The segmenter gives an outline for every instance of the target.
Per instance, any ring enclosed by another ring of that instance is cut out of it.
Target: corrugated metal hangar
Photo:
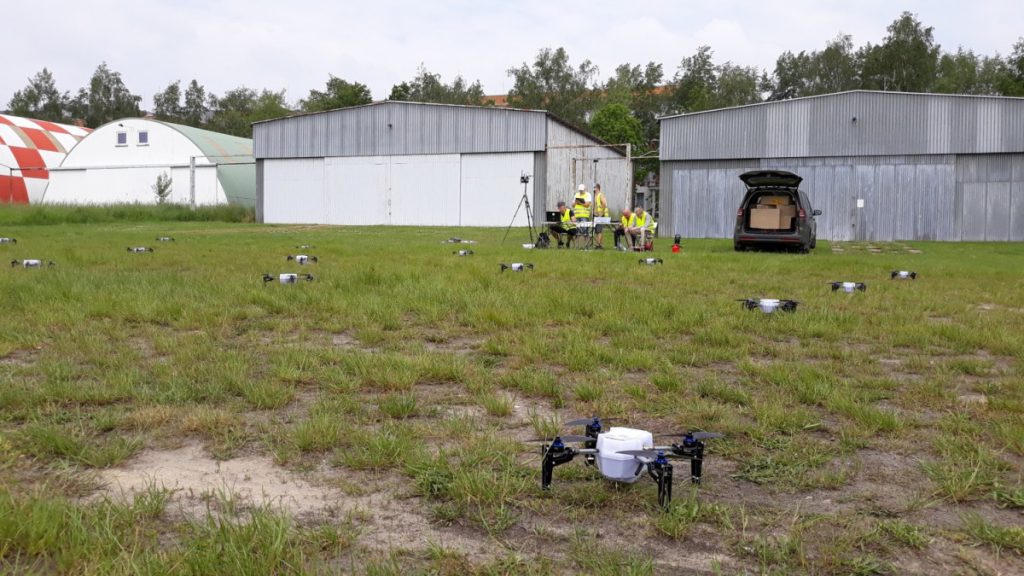
[[[362,106],[264,121],[254,124],[254,154],[257,164],[257,221],[269,223],[306,223],[368,225],[506,226],[511,222],[525,190],[520,175],[532,175],[526,190],[539,223],[545,210],[553,210],[558,200],[571,200],[577,183],[601,184],[612,209],[625,207],[631,186],[631,168],[624,152],[541,111],[386,101]],[[525,209],[519,212],[516,224],[525,224]]]
[[[752,169],[778,168],[792,171],[805,178],[801,186],[822,215],[818,217],[818,237],[831,240],[867,240],[1024,241],[1024,98],[855,91],[668,117],[661,119],[660,159],[661,163],[660,233],[690,237],[728,238],[733,234],[736,210],[745,190],[737,175]]]

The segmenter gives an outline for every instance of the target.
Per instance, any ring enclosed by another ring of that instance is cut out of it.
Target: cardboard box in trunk
[[[788,205],[792,203],[792,198],[787,195],[776,195],[772,196],[763,196],[758,199],[758,204],[762,206],[775,206]]]
[[[759,206],[750,210],[750,227],[756,229],[776,230],[779,228],[780,216],[780,210],[775,206]]]
[[[793,220],[797,214],[796,206],[790,204],[788,205],[782,205],[778,207],[779,213],[779,229],[789,229],[793,227]]]

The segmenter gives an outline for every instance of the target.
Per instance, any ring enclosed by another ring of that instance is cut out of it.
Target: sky
[[[845,1],[813,0],[706,1],[582,0],[445,0],[348,2],[327,0],[53,0],[42,2],[2,1],[6,53],[10,58],[0,78],[0,108],[44,66],[54,73],[59,90],[76,92],[102,61],[120,74],[131,91],[143,97],[142,108],[152,109],[152,95],[178,79],[184,85],[194,78],[216,95],[240,86],[284,90],[291,104],[306,96],[311,88],[322,89],[330,74],[368,85],[375,99],[387,98],[392,85],[414,78],[420,65],[450,81],[457,73],[469,81],[480,80],[487,94],[506,94],[512,85],[506,70],[532,61],[541,48],[565,47],[574,66],[586,58],[599,67],[602,81],[621,63],[661,62],[669,79],[683,59],[703,44],[712,47],[715,60],[772,70],[779,53],[819,50],[840,33],[852,35],[855,46],[882,41],[888,25],[904,11],[914,12],[925,25],[934,27],[935,40],[948,52],[962,46],[981,54],[1007,54],[1024,31],[1024,13],[1018,0]]]

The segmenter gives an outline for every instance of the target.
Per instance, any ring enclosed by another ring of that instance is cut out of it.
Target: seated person
[[[627,235],[629,229],[635,227],[635,217],[630,209],[626,208],[621,211],[620,223],[616,227],[614,233],[614,244],[616,249],[623,251],[627,250],[626,246],[621,244],[622,239]],[[631,242],[632,245],[632,236],[630,236]]]
[[[549,230],[555,236],[559,249],[567,244],[563,242],[562,233],[568,236],[567,242],[571,242],[578,232],[575,222],[575,218],[572,211],[566,205],[564,201],[557,202],[557,210],[559,214],[560,222],[549,224]]]
[[[627,231],[632,241],[634,249],[642,251],[647,249],[647,245],[653,241],[654,233],[656,225],[652,217],[641,207],[636,207],[633,218],[633,226],[628,227]],[[640,240],[640,246],[636,245],[638,240]]]

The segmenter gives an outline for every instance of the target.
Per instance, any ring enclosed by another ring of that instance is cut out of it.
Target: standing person
[[[629,234],[629,230],[635,227],[635,216],[629,208],[624,208],[621,212],[620,224],[615,228],[614,236],[615,248],[622,251],[626,251],[628,249],[622,244],[622,239]],[[632,242],[632,237],[630,234],[631,244]]]
[[[594,218],[608,217],[610,214],[606,198],[601,189],[600,184],[595,184],[594,189]],[[595,249],[603,249],[603,234],[604,224],[595,224]]]
[[[567,242],[571,242],[578,232],[574,219],[573,213],[566,205],[564,201],[558,201],[557,206],[560,222],[549,224],[549,229],[556,239],[558,248],[562,248],[566,243],[563,243],[562,234],[567,234]]]
[[[591,219],[591,214],[592,198],[587,189],[585,184],[579,184],[576,194],[573,199],[572,212],[575,222],[584,223],[589,223]],[[589,227],[589,224],[584,224],[583,235],[588,236],[591,234],[593,229]]]

